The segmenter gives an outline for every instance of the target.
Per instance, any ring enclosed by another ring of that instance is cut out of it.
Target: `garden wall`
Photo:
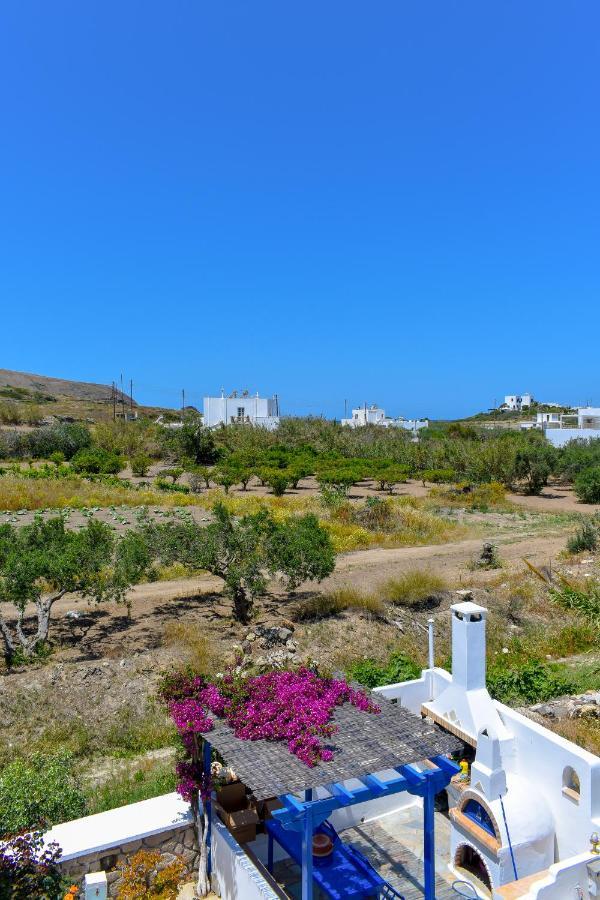
[[[106,871],[109,897],[116,897],[120,879],[120,866],[131,856],[142,849],[159,850],[164,856],[160,866],[166,865],[177,856],[181,856],[190,872],[195,867],[198,854],[194,848],[195,837],[190,807],[176,793],[172,793],[55,826],[46,835],[46,842],[56,841],[62,849],[61,868],[76,883],[80,883],[86,873]]]

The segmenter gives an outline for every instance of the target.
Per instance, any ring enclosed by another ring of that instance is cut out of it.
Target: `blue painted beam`
[[[282,809],[273,811],[273,815],[284,827],[299,831],[303,831],[304,811],[310,807],[314,828],[335,810],[371,800],[396,794],[405,791],[423,797],[429,792],[437,793],[445,787],[460,768],[444,757],[436,757],[433,761],[437,767],[420,772],[412,765],[397,767],[398,777],[384,782],[374,774],[363,776],[360,780],[360,787],[350,789],[339,782],[324,785],[332,797],[312,800],[308,798],[300,802],[293,794],[285,794],[281,798],[284,805]]]
[[[381,796],[385,794],[390,794],[391,792],[387,784],[383,782],[373,774],[362,776],[360,779],[372,792],[376,796]]]
[[[329,793],[339,801],[341,806],[346,806],[354,804],[355,802],[353,793],[346,788],[341,782],[335,782],[325,785],[325,786]]]

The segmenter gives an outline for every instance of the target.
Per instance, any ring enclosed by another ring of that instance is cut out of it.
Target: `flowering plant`
[[[209,733],[213,726],[211,715],[225,719],[238,737],[247,740],[285,741],[290,752],[311,767],[319,762],[331,760],[334,754],[324,744],[338,729],[331,720],[336,707],[347,702],[366,712],[377,714],[380,710],[364,691],[353,689],[345,680],[319,676],[314,670],[303,667],[295,671],[274,671],[242,680],[229,672],[221,679],[218,687],[197,676],[179,676],[172,679],[163,691],[169,710],[186,749],[190,750],[198,735]]]

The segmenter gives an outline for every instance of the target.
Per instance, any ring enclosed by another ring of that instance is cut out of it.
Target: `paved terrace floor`
[[[374,867],[406,900],[424,900],[424,883],[422,853],[423,832],[422,813],[419,805],[413,807],[343,831],[341,836],[345,843],[352,844],[366,856]],[[436,864],[436,900],[458,900],[458,896],[452,889],[452,882],[456,878],[447,870],[450,848],[450,826],[447,818],[441,814],[435,814]],[[289,859],[276,864],[274,868],[275,879],[294,900],[301,897],[300,868]],[[327,900],[327,896],[315,887],[314,900]]]

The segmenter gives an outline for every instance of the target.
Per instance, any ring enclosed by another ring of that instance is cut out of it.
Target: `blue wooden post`
[[[267,866],[268,870],[271,874],[273,873],[274,855],[274,844],[272,835],[269,831],[268,836],[268,859]]]
[[[434,810],[435,796],[435,785],[434,781],[431,777],[427,777],[427,781],[426,788],[423,794],[424,851],[424,890],[425,900],[435,900],[435,836],[434,832],[435,824]]]
[[[313,896],[313,859],[312,848],[313,833],[312,812],[310,808],[307,808],[304,813],[304,819],[302,835],[302,900],[312,900]]]
[[[206,806],[207,819],[208,823],[205,839],[207,846],[207,874],[210,878],[211,870],[211,844],[212,822],[212,813],[210,795],[204,802]],[[211,744],[204,738],[203,751],[203,768],[204,776],[207,782],[210,778],[211,772]]]

